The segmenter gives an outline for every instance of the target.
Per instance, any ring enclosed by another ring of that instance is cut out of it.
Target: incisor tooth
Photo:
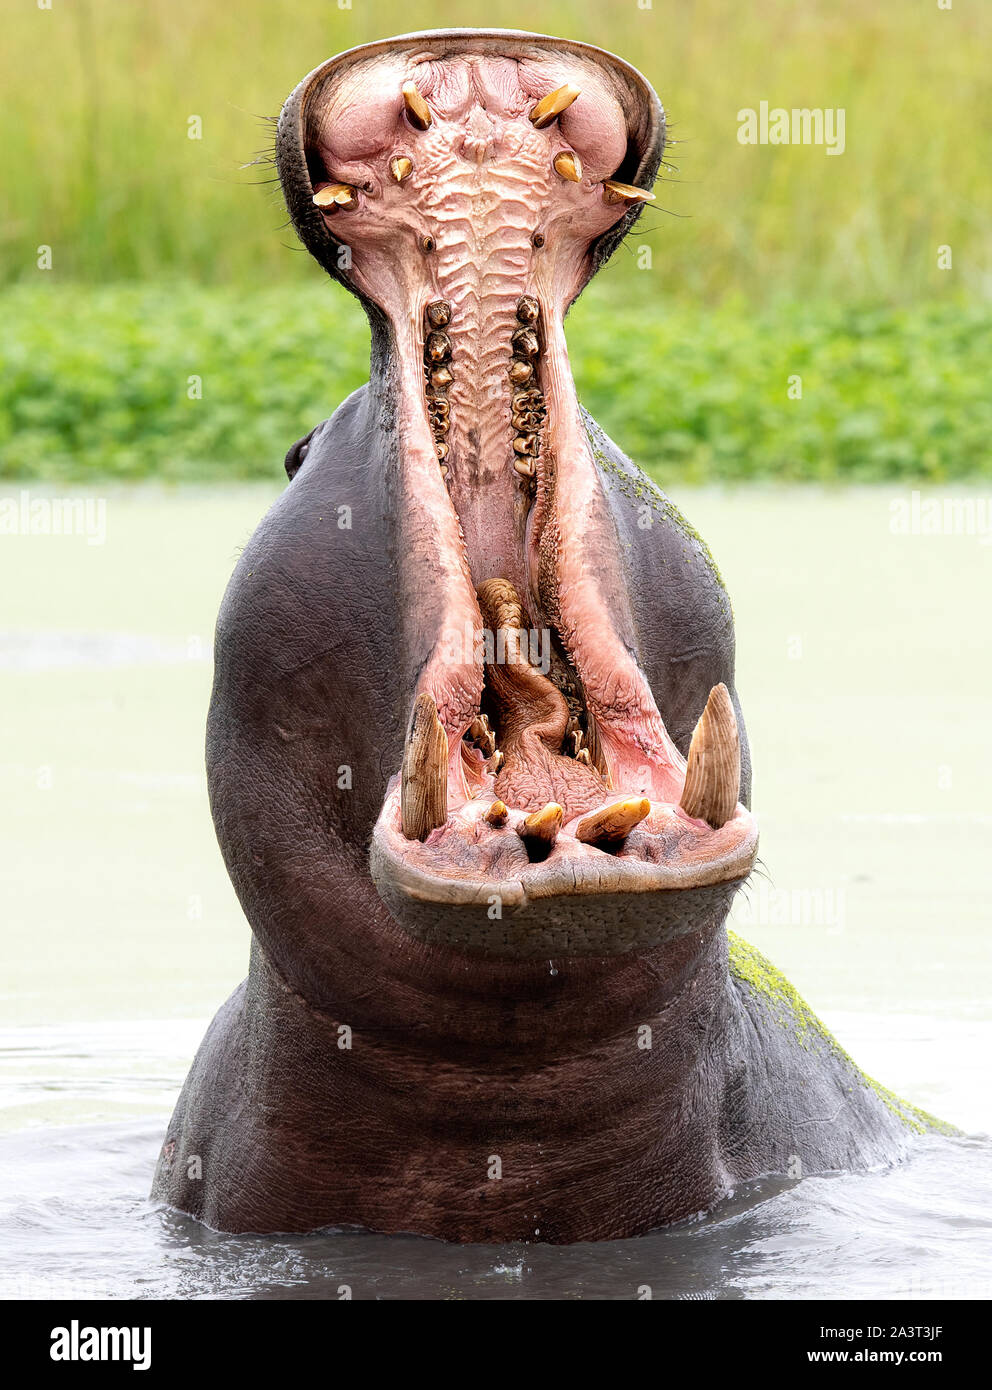
[[[635,203],[655,200],[655,194],[637,187],[613,180],[605,180],[603,184],[604,192],[604,200],[608,203],[615,204],[623,202]]]
[[[411,160],[404,156],[399,156],[392,159],[390,163],[390,171],[393,178],[397,183],[402,183],[413,172],[413,165]]]
[[[562,825],[564,812],[563,808],[560,804],[551,802],[545,805],[541,810],[533,812],[526,817],[518,831],[528,848],[528,852],[532,857],[541,858],[545,857],[555,845]]]
[[[409,839],[425,840],[432,830],[445,824],[447,816],[447,781],[448,741],[433,698],[425,692],[418,695],[414,705],[404,751],[401,774],[401,818],[403,834]]]
[[[580,94],[580,89],[570,84],[566,84],[542,98],[530,111],[530,120],[536,129],[542,129],[549,125],[566,109],[573,103]]]
[[[432,117],[427,103],[413,81],[406,81],[402,87],[402,93],[405,105],[411,121],[420,130],[427,130],[432,123]]]
[[[688,756],[686,778],[679,806],[690,816],[704,821],[717,830],[733,817],[739,797],[741,764],[739,736],[735,713],[726,686],[721,683],[712,688],[706,705],[693,733]]]
[[[616,845],[622,843],[636,825],[646,818],[652,808],[648,798],[627,798],[618,801],[580,820],[575,832],[576,839],[584,843],[595,845]]]
[[[339,207],[347,209],[357,206],[357,195],[355,187],[345,184],[332,184],[327,185],[314,194],[312,201],[319,208],[323,210]]]
[[[578,155],[573,152],[562,151],[553,159],[553,167],[562,178],[569,181],[580,182],[582,178],[582,165]]]

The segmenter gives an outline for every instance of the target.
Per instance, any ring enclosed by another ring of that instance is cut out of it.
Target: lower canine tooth
[[[735,713],[726,686],[721,683],[712,688],[706,705],[693,733],[688,755],[686,778],[679,806],[691,817],[704,820],[714,829],[718,829],[733,817],[739,799],[741,766],[739,736]]]
[[[647,798],[626,798],[594,813],[580,821],[576,829],[576,839],[584,843],[614,845],[622,843],[634,827],[650,814],[651,804]]]
[[[420,693],[415,702],[405,745],[401,774],[401,822],[405,838],[425,840],[432,830],[445,824],[447,817],[447,784],[448,740],[433,699],[428,693]]]

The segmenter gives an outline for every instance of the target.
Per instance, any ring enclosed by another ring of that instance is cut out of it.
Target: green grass
[[[992,10],[987,0],[960,0],[943,12],[933,0],[658,0],[647,10],[628,0],[590,6],[586,0],[358,0],[343,10],[332,0],[241,0],[234,6],[187,0],[140,4],[117,0],[56,0],[50,11],[25,0],[5,12],[0,68],[3,197],[0,201],[0,281],[37,281],[37,247],[52,246],[55,279],[111,282],[182,277],[208,284],[306,282],[307,258],[286,230],[278,189],[254,186],[272,171],[240,167],[271,142],[270,118],[299,79],[326,56],[360,43],[419,28],[468,24],[541,30],[606,46],[639,66],[656,86],[670,114],[675,166],[658,187],[658,204],[640,220],[637,244],[651,247],[656,269],[645,279],[626,256],[619,272],[657,305],[744,293],[758,304],[806,296],[909,303],[952,286],[968,295],[988,298],[992,286],[987,213],[988,170],[992,159],[992,85],[988,81]],[[847,150],[837,158],[810,147],[744,147],[737,142],[737,112],[765,100],[781,106],[845,108]],[[954,270],[937,270],[937,247],[953,247]],[[189,117],[202,119],[202,140],[187,139]]]
[[[992,415],[987,366],[992,357],[992,309],[983,304],[932,303],[916,308],[851,308],[823,302],[756,312],[741,303],[703,311],[684,305],[646,314],[636,296],[617,293],[620,282],[608,269],[575,308],[566,327],[582,401],[607,431],[660,482],[764,478],[832,480],[941,479],[989,476]],[[314,284],[252,291],[189,285],[84,288],[79,286],[18,287],[0,294],[0,472],[5,478],[76,482],[95,477],[219,480],[278,476],[284,451],[367,378],[368,334],[360,309],[347,293],[314,277]],[[803,399],[789,400],[786,383],[795,373],[802,377]],[[201,378],[202,399],[189,399],[189,378]]]

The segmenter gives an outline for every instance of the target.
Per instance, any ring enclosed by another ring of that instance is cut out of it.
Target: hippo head
[[[756,827],[747,808],[748,759],[733,689],[733,624],[725,591],[704,547],[668,503],[578,407],[561,322],[583,285],[618,245],[651,195],[664,144],[664,113],[648,82],[623,61],[584,44],[517,32],[454,30],[371,43],[322,63],[290,95],[279,122],[276,160],[289,210],[302,241],[323,267],[362,300],[373,330],[371,381],[288,455],[291,483],[241,557],[221,614],[207,755],[213,809],[225,858],[262,950],[294,990],[316,1006],[423,1022],[430,999],[528,992],[561,969],[588,980],[648,959],[652,981],[680,972],[717,932],[756,855]],[[313,352],[333,351],[333,328],[314,327]],[[645,392],[651,389],[650,362],[640,363]]]

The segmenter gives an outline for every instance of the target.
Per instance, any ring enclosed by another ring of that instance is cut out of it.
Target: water
[[[753,1184],[708,1217],[634,1241],[571,1247],[459,1247],[415,1238],[346,1233],[287,1238],[225,1238],[150,1205],[146,1195],[165,1122],[207,1020],[245,972],[248,934],[220,863],[206,805],[201,744],[213,617],[236,553],[276,489],[108,491],[105,544],[70,536],[4,536],[0,545],[0,589],[18,599],[0,636],[0,700],[7,737],[0,763],[4,968],[0,997],[0,1294],[36,1297],[338,1298],[612,1298],[653,1298],[988,1297],[992,1190],[989,1129],[990,960],[987,944],[991,698],[984,608],[992,551],[978,535],[894,536],[888,520],[899,491],[684,493],[677,498],[713,547],[736,603],[740,684],[756,766],[755,796],[765,870],[735,907],[736,927],[782,967],[866,1070],[973,1136],[923,1141],[911,1162],[880,1172]]]

